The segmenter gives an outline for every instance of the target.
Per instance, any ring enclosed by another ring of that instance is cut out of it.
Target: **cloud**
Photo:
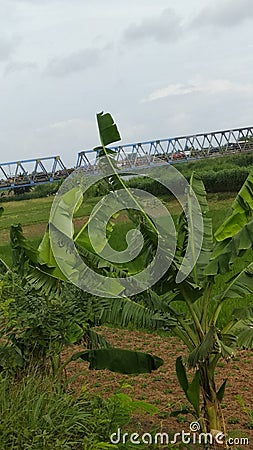
[[[127,28],[123,34],[123,40],[127,42],[135,42],[139,40],[152,40],[156,41],[160,43],[164,43],[173,42],[177,40],[182,36],[181,29],[181,19],[175,12],[175,11],[167,7],[159,16],[145,19],[139,24],[132,24]]]
[[[200,12],[193,20],[190,24],[190,28],[194,28],[197,26],[230,27],[240,25],[245,21],[253,19],[253,0],[223,0],[225,1],[213,4],[213,2],[203,9]]]
[[[34,70],[38,67],[36,63],[34,62],[25,62],[11,61],[6,65],[4,73],[6,75],[13,73],[27,71]]]
[[[5,36],[1,35],[0,36],[0,61],[7,61],[14,51],[16,46],[16,41],[13,37],[13,39],[7,39]]]
[[[147,40],[152,40],[161,43],[172,43],[180,39],[189,37],[189,32],[195,32],[199,33],[199,28],[201,28],[201,34],[203,27],[227,28],[236,26],[253,19],[253,0],[222,0],[222,2],[210,2],[210,4],[202,9],[189,20],[185,16],[185,20],[172,9],[168,8],[164,9],[158,16],[143,19],[140,23],[132,23],[123,33],[123,41],[128,43]]]
[[[84,71],[99,64],[101,57],[102,50],[95,48],[88,48],[73,53],[67,56],[60,58],[55,58],[50,61],[49,62],[46,68],[46,73],[53,76],[59,77],[63,77],[70,74]]]
[[[207,95],[220,94],[229,92],[234,93],[238,92],[240,93],[253,94],[253,84],[246,84],[235,82],[225,79],[215,79],[217,80],[195,81],[187,83],[180,83],[170,84],[163,88],[157,90],[148,95],[142,102],[148,102],[172,96],[179,96],[192,94],[197,93],[202,93]]]

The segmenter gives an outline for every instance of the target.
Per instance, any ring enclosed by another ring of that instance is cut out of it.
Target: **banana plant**
[[[243,263],[243,256],[246,251],[252,260],[253,236],[253,173],[249,176],[232,205],[231,214],[214,235],[204,185],[198,175],[193,173],[190,180],[190,184],[186,197],[186,207],[178,220],[176,253],[173,263],[165,275],[150,289],[135,298],[123,298],[101,304],[100,317],[101,322],[117,323],[124,326],[130,323],[140,327],[149,327],[155,329],[167,329],[181,339],[188,348],[188,357],[184,360],[179,356],[176,362],[176,371],[179,382],[188,400],[191,404],[196,418],[200,421],[203,431],[215,434],[221,431],[225,433],[221,403],[225,392],[226,378],[219,387],[215,381],[215,371],[220,358],[230,360],[235,354],[237,348],[253,348],[253,307],[235,310],[225,325],[222,310],[223,303],[236,299],[241,299],[253,293],[253,263]],[[189,241],[195,237],[189,232],[189,221],[194,221],[194,209],[192,205],[192,191],[196,194],[201,209],[204,229],[202,247],[197,261],[187,279],[179,283],[176,282],[178,269],[185,254],[187,243],[194,247]],[[99,114],[97,118],[101,145],[101,155],[115,172],[114,179],[131,197],[131,193],[115,168],[114,155],[105,147],[119,137],[112,118],[108,115]],[[139,207],[143,218],[130,216],[145,236],[144,250],[148,256],[154,254],[158,232],[145,212]],[[239,259],[242,269],[226,283],[226,287],[218,296],[215,292],[217,280],[238,265]],[[106,276],[117,276],[118,267],[110,267]],[[187,375],[188,371],[195,373],[190,381]],[[125,268],[126,276],[130,276],[129,269]],[[79,234],[79,238],[84,233],[85,226]]]
[[[63,221],[56,227],[60,243],[62,235],[69,246],[66,250],[65,258],[61,258],[60,268],[53,254],[49,237],[45,235],[36,255],[31,253],[14,228],[17,239],[15,246],[24,252],[26,268],[25,276],[31,285],[51,290],[66,280],[73,248],[71,242],[75,245],[82,259],[88,263],[94,272],[111,280],[111,286],[106,295],[94,298],[93,306],[95,315],[101,323],[110,323],[121,326],[131,325],[139,329],[146,328],[167,331],[182,340],[188,350],[188,355],[185,359],[179,355],[176,361],[176,372],[180,385],[192,407],[193,413],[200,423],[203,431],[212,433],[225,432],[223,415],[221,404],[226,388],[226,378],[219,387],[214,377],[219,359],[231,360],[238,348],[253,348],[253,306],[235,309],[231,317],[224,317],[223,306],[226,302],[243,299],[253,294],[253,262],[247,263],[245,255],[252,260],[253,236],[253,174],[251,173],[233,203],[230,215],[214,234],[203,182],[196,173],[192,174],[189,186],[185,193],[185,208],[178,220],[176,234],[176,250],[173,262],[168,269],[152,287],[137,295],[131,297],[124,295],[124,284],[121,280],[135,274],[151,261],[155,254],[159,233],[152,220],[132,193],[117,168],[116,153],[106,146],[120,139],[118,129],[110,114],[99,113],[97,119],[101,145],[95,149],[100,162],[101,170],[111,169],[107,181],[110,190],[115,191],[120,187],[138,208],[139,212],[125,211],[129,218],[142,234],[144,241],[140,256],[134,259],[132,264],[110,262],[104,257],[97,255],[87,235],[88,221],[76,235],[70,224],[74,209],[79,208],[82,201],[82,191],[74,185],[70,191],[60,194]],[[188,247],[194,251],[194,238],[189,225],[194,219],[195,210],[192,201],[193,191],[198,200],[203,218],[203,241],[197,261],[185,280],[179,281],[177,275]],[[108,351],[83,352],[78,357],[89,360],[92,368],[104,368],[105,362],[109,360]],[[217,295],[217,286],[223,276],[226,281],[226,287]],[[148,367],[157,367],[162,361],[152,363],[146,358]],[[119,358],[111,366],[112,370],[120,369]],[[108,222],[108,234],[113,228],[113,221]],[[240,266],[240,270],[232,276],[232,271]],[[227,281],[227,273],[231,271],[231,278]],[[114,349],[110,349],[112,358]],[[22,268],[22,260],[18,263]]]

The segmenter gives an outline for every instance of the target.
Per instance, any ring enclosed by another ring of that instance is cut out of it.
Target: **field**
[[[52,204],[54,196],[44,198],[5,202],[3,205],[5,212],[1,219],[0,228],[0,237],[1,241],[0,248],[0,257],[4,257],[9,263],[11,258],[8,242],[9,242],[9,230],[11,225],[21,224],[24,232],[24,236],[28,238],[36,246],[38,245],[45,231],[49,218]],[[88,216],[98,199],[88,199],[86,204],[81,207],[76,217],[78,218]],[[78,220],[75,221],[78,225]]]
[[[10,256],[8,251],[9,233],[9,229],[11,225],[21,224],[24,232],[25,237],[29,238],[36,245],[42,237],[49,219],[50,211],[54,197],[50,196],[39,199],[33,199],[7,202],[3,204],[5,212],[1,219],[0,228],[0,236],[1,240],[0,247],[0,256],[7,255],[9,261]],[[211,216],[214,220],[214,224],[216,228],[220,225],[226,215],[235,195],[234,193],[223,193],[221,194],[209,194],[208,198]],[[81,207],[76,215],[76,219],[87,217],[90,213],[95,205],[101,198],[99,197],[87,199]],[[176,218],[181,210],[180,206],[176,200],[172,200],[168,202],[166,197],[162,195],[161,199],[167,206],[173,218]],[[78,228],[78,219],[75,222]]]
[[[148,402],[157,407],[159,411],[153,415],[135,415],[133,420],[129,426],[129,432],[139,432],[164,431],[170,433],[179,432],[183,429],[187,431],[192,418],[186,401],[175,377],[175,359],[180,354],[185,355],[184,346],[173,337],[168,334],[142,332],[131,329],[127,330],[107,327],[101,327],[96,330],[104,335],[110,343],[118,347],[133,349],[152,353],[164,359],[164,365],[149,375],[128,376],[115,374],[108,371],[89,371],[86,363],[71,363],[67,371],[68,378],[73,380],[68,388],[71,393],[77,393],[85,390],[89,397],[97,394],[107,398],[111,393],[119,391],[127,393],[132,398]],[[224,377],[228,378],[227,392],[222,405],[226,410],[226,425],[232,436],[239,438],[243,436],[253,441],[253,414],[252,391],[253,385],[252,372],[253,354],[248,351],[241,351],[230,363],[220,362],[218,368],[222,368],[222,376],[218,374],[218,382],[222,382]],[[0,257],[10,263],[11,255],[8,242],[9,238],[9,227],[14,224],[21,223],[25,235],[33,244],[37,246],[45,230],[49,218],[51,205],[54,197],[48,197],[41,199],[34,199],[15,202],[8,202],[3,204],[5,211],[0,223]],[[220,194],[208,194],[209,207],[215,230],[220,225],[226,216],[233,200],[234,194],[226,193]],[[89,214],[99,198],[86,200],[79,211],[74,221],[77,230]],[[163,196],[162,200],[166,205],[172,215],[175,220],[182,209],[178,203]],[[122,244],[122,235],[128,230],[128,225],[120,220],[115,230],[117,240]],[[231,302],[225,307],[225,315],[230,316],[233,309],[237,306],[236,302]],[[246,297],[240,305],[247,305],[252,299]],[[70,353],[67,349],[63,354],[64,359],[68,357]],[[225,287],[217,282],[217,290]],[[236,266],[233,273],[240,268]],[[245,258],[251,258],[250,254]],[[236,448],[242,448],[239,444]]]

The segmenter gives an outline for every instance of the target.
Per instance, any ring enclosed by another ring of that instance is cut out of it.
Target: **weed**
[[[228,419],[228,423],[231,424],[236,424],[240,422],[240,420],[236,418],[232,417]]]

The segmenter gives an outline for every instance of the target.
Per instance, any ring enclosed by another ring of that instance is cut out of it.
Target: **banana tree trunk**
[[[218,398],[215,384],[214,375],[210,369],[209,363],[208,361],[201,364],[200,369],[200,380],[202,392],[203,400],[203,422],[202,426],[205,433],[211,433],[214,437],[218,432],[222,432],[225,436],[224,422],[219,399]]]

